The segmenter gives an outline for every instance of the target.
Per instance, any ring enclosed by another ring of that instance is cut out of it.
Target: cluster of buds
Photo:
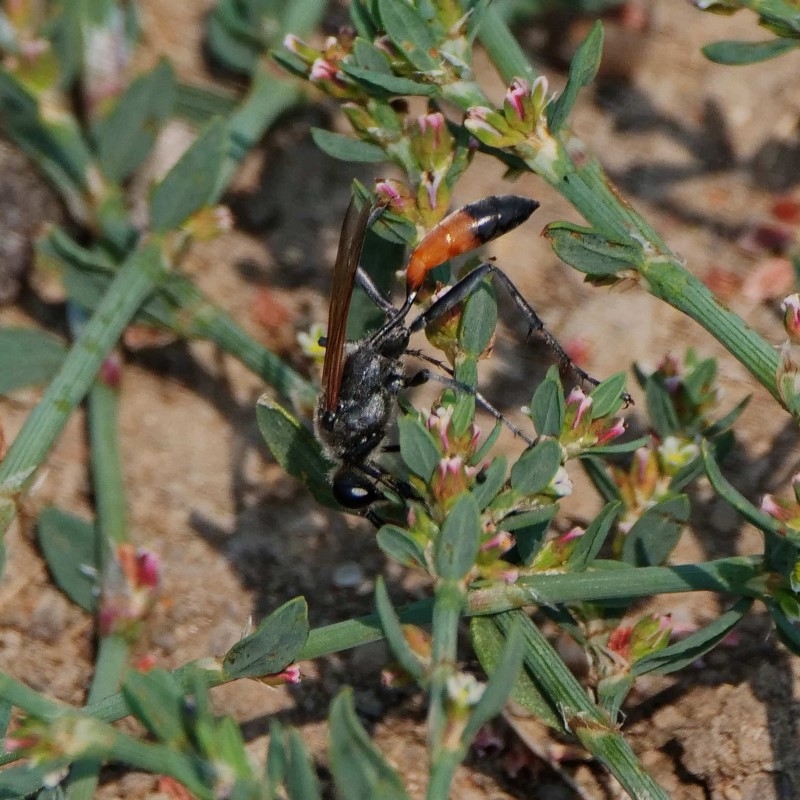
[[[650,614],[643,617],[633,626],[619,626],[610,635],[606,644],[607,649],[618,661],[622,661],[626,667],[632,665],[646,656],[661,650],[668,644],[672,631],[671,617],[667,615]]]
[[[478,467],[469,465],[481,434],[474,422],[462,433],[457,432],[453,423],[454,405],[440,406],[427,415],[426,427],[433,434],[441,453],[441,457],[430,483],[430,493],[444,515],[460,495],[469,490],[478,472]]]
[[[151,552],[143,549],[136,550],[130,543],[124,543],[117,546],[115,553],[109,559],[103,573],[101,585],[99,619],[101,635],[120,635],[130,639],[135,638],[144,618],[154,603],[159,582],[159,558]]]
[[[300,683],[302,679],[301,669],[298,665],[293,663],[289,665],[280,672],[262,676],[257,679],[259,682],[269,686],[275,687],[283,685],[296,685]]]
[[[720,397],[720,391],[717,385],[715,372],[706,368],[710,361],[701,361],[694,350],[688,349],[682,364],[673,356],[667,354],[653,375],[660,378],[669,395],[677,419],[683,431],[690,437],[702,431],[710,425],[712,412],[717,408]]]
[[[408,132],[412,154],[420,170],[420,178],[417,196],[417,205],[423,225],[430,227],[441,219],[449,204],[452,184],[451,173],[456,155],[455,141],[449,130],[444,115],[438,112],[421,115],[409,128]]]
[[[352,99],[361,97],[362,93],[353,82],[348,80],[340,68],[341,62],[350,54],[353,44],[352,37],[343,34],[338,37],[328,37],[322,49],[318,50],[294,35],[290,34],[283,39],[284,48],[300,59],[308,68],[307,76],[310,82],[332,97],[340,99]]]
[[[784,327],[787,334],[787,340],[781,349],[780,358],[776,376],[778,391],[788,410],[794,414],[800,413],[800,366],[796,358],[795,347],[800,341],[800,295],[793,294],[784,298],[781,304]]]
[[[619,528],[622,533],[627,533],[644,512],[669,495],[670,476],[663,471],[657,450],[649,447],[642,447],[635,451],[630,467],[626,470],[612,466],[611,473],[625,504],[625,513],[619,524]]]
[[[506,92],[502,111],[483,106],[474,106],[468,110],[464,125],[478,140],[491,147],[508,148],[531,146],[537,151],[551,138],[547,128],[545,109],[548,102],[547,92],[548,86],[547,79],[541,75],[531,83],[522,78],[514,78]]]
[[[791,531],[800,533],[800,472],[792,477],[791,481],[794,497],[792,501],[777,499],[772,495],[768,494],[764,495],[761,502],[761,510],[768,514],[780,523],[784,527]]]
[[[593,418],[592,413],[593,399],[579,388],[575,388],[566,399],[566,412],[559,441],[564,449],[567,458],[573,457],[592,447],[605,445],[625,432],[625,421],[621,418]]]
[[[107,734],[98,722],[92,718],[71,714],[65,714],[50,720],[27,718],[12,732],[5,739],[6,751],[27,757],[32,765],[58,761],[62,759],[71,760],[91,753],[101,752],[107,744]],[[65,776],[58,770],[45,779],[45,785],[56,786]]]
[[[552,539],[545,543],[533,559],[531,566],[531,572],[541,572],[561,569],[566,565],[578,542],[585,532],[583,528],[576,526],[567,532]]]

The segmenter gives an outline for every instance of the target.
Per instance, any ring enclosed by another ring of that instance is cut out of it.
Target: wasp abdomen
[[[410,256],[407,271],[407,288],[409,292],[418,290],[428,272],[451,258],[464,254],[516,227],[529,218],[539,203],[531,199],[512,195],[488,197],[463,207],[447,216],[426,234]]]

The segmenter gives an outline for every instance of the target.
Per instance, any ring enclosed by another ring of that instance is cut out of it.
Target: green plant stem
[[[90,452],[97,521],[98,541],[101,551],[98,563],[105,564],[112,546],[128,540],[128,534],[125,495],[119,448],[118,417],[118,390],[100,377],[94,384],[88,396],[88,418],[91,447]],[[88,704],[96,703],[117,692],[128,661],[130,649],[127,640],[121,636],[114,634],[100,638],[93,677],[87,700]],[[68,800],[91,800],[97,787],[102,761],[88,758],[76,762],[71,771],[65,790]],[[106,573],[101,569],[101,582]]]
[[[587,749],[617,778],[632,798],[644,800],[668,800],[666,793],[646,772],[626,741],[601,709],[591,701],[585,690],[528,616],[519,610],[500,613],[493,619],[507,637],[513,625],[521,625],[525,639],[524,659],[527,669],[561,715],[567,728],[573,732]]]
[[[119,446],[118,421],[118,390],[99,378],[94,384],[89,394],[87,411],[90,441],[90,459],[95,499],[96,516],[104,547],[112,543],[121,543],[128,539],[125,490]],[[105,553],[101,553],[100,564],[104,561]]]
[[[759,557],[733,557],[696,565],[608,570],[595,570],[565,575],[544,575],[521,579],[527,585],[520,591],[514,586],[501,587],[506,591],[491,589],[471,590],[467,596],[466,616],[490,615],[539,603],[550,604],[625,598],[632,599],[650,597],[654,594],[683,593],[693,591],[714,591],[726,594],[750,596],[758,594],[758,583],[762,579],[762,563]],[[312,630],[298,660],[309,660],[382,639],[382,629],[377,613]],[[116,694],[83,709],[92,716],[106,722],[118,721],[129,713],[120,693]],[[416,602],[398,610],[398,616],[403,623],[424,624],[431,622],[433,601],[429,599]],[[41,695],[0,673],[0,697],[20,707],[27,707],[6,687],[11,686],[26,693],[27,702]],[[173,672],[181,684],[188,687],[182,677],[185,672],[198,667],[192,663]],[[0,757],[0,766],[16,760],[12,755]],[[223,680],[211,679],[210,686],[220,685]]]
[[[454,674],[457,651],[458,627],[465,603],[466,592],[460,582],[451,580],[443,580],[437,585],[432,612],[432,661],[429,685],[428,739],[432,765],[439,756],[446,725],[447,681]]]
[[[277,356],[257,342],[229,315],[205,296],[188,278],[174,274],[160,289],[181,310],[172,315],[172,329],[181,336],[209,339],[243,364],[266,383],[274,388],[278,395],[289,402],[296,408],[311,408],[316,401],[318,390]]]
[[[567,199],[589,223],[604,233],[617,234],[624,240],[631,237],[644,246],[647,259],[638,274],[644,287],[654,295],[687,315],[701,325],[753,374],[781,405],[786,407],[778,392],[776,378],[778,355],[774,347],[748,327],[741,318],[724,307],[703,284],[684,268],[679,258],[671,252],[653,228],[625,201],[619,196],[597,161],[589,156],[581,143],[567,132],[558,141],[558,154],[552,159],[533,157],[526,161],[527,165]],[[524,53],[496,11],[490,7],[486,12],[479,33],[480,38],[506,83],[518,76],[532,78],[535,74]]]
[[[83,329],[59,371],[26,421],[0,466],[0,535],[5,533],[16,514],[16,503],[21,500],[63,429],[70,415],[85,396],[103,361],[143,301],[166,273],[160,250],[154,245],[147,245],[134,253],[124,262],[92,316]]]

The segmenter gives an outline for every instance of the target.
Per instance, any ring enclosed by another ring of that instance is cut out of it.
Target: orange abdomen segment
[[[529,218],[540,203],[524,197],[510,195],[488,197],[465,206],[450,214],[426,234],[411,254],[407,269],[407,292],[415,291],[420,288],[428,272],[451,258],[464,254],[516,227]]]

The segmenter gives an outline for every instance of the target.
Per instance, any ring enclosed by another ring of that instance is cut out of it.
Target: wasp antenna
[[[426,234],[410,255],[407,271],[407,294],[419,290],[429,272],[449,259],[466,253],[520,225],[529,218],[539,205],[537,201],[519,196],[508,195],[488,197],[460,208],[446,217]]]

